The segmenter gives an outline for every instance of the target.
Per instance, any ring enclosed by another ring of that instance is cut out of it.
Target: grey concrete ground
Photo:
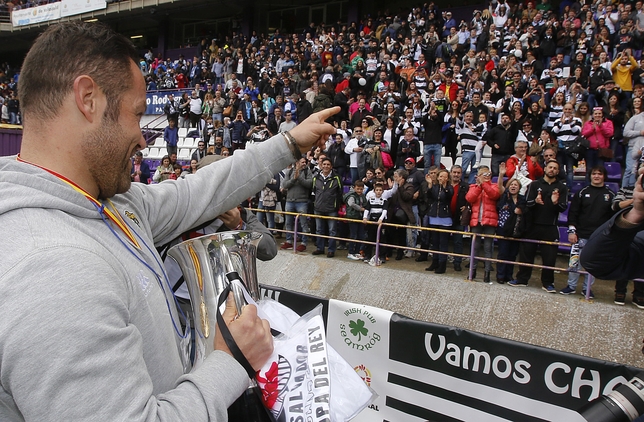
[[[587,303],[579,294],[567,296],[547,293],[542,290],[538,271],[534,272],[527,288],[517,288],[506,285],[464,281],[467,272],[455,273],[450,263],[447,274],[440,275],[423,271],[428,262],[418,263],[409,258],[399,261],[391,260],[379,267],[372,267],[360,261],[351,261],[346,258],[346,251],[337,251],[335,258],[309,255],[313,249],[310,245],[308,253],[296,253],[281,250],[273,261],[258,262],[259,282],[317,296],[364,304],[390,310],[419,320],[448,325],[582,355],[644,368],[644,356],[641,351],[644,334],[644,312],[630,303],[630,292],[625,307],[613,304],[614,281],[597,281],[593,287],[596,299]],[[559,290],[565,286],[566,273],[556,274],[555,287]],[[559,267],[564,267],[564,258],[560,257]]]

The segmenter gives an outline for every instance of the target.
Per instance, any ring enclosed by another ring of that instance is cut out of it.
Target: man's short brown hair
[[[103,24],[74,21],[51,26],[38,37],[24,60],[18,86],[19,97],[23,114],[28,120],[31,115],[46,119],[53,119],[58,115],[65,97],[73,90],[74,80],[81,75],[88,75],[96,82],[107,98],[106,116],[115,121],[118,116],[121,94],[131,86],[131,62],[137,63],[139,58],[136,50],[130,40]]]

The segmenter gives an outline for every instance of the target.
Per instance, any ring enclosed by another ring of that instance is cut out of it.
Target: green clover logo
[[[368,334],[368,329],[365,328],[365,323],[363,320],[359,319],[356,321],[350,321],[349,324],[351,334],[358,337],[358,341],[361,341],[361,337],[362,335],[367,336]]]

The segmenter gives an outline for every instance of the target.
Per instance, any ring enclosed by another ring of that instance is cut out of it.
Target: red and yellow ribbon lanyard
[[[97,208],[98,212],[105,215],[114,225],[120,229],[132,245],[141,250],[140,244],[139,243],[132,232],[116,209],[110,199],[107,199],[107,203],[113,209],[110,209],[72,181],[54,171],[30,162],[24,160],[18,155],[16,158],[17,161],[32,165],[46,171],[67,184],[87,199]]]

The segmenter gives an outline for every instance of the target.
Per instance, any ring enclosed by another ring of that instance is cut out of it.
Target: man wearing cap
[[[452,13],[448,11],[444,13],[445,23],[443,27],[443,32],[441,36],[446,37],[450,34],[450,30],[451,28],[455,28],[456,30],[457,25],[456,20],[452,18]]]
[[[349,72],[344,72],[343,77],[341,81],[337,83],[335,90],[336,93],[339,93],[343,91],[347,88],[349,87],[349,85],[351,77],[351,73]]]
[[[619,100],[620,106],[626,98],[621,88],[617,85],[613,79],[609,79],[604,83],[603,87],[598,87],[595,98],[597,102],[597,106],[602,106],[600,107],[608,106],[608,98],[612,95],[616,95]]]
[[[447,98],[449,98],[450,103],[456,99],[459,86],[455,82],[453,78],[453,74],[451,70],[447,70],[444,74],[445,78],[444,82],[440,85],[438,89],[442,90]]]

